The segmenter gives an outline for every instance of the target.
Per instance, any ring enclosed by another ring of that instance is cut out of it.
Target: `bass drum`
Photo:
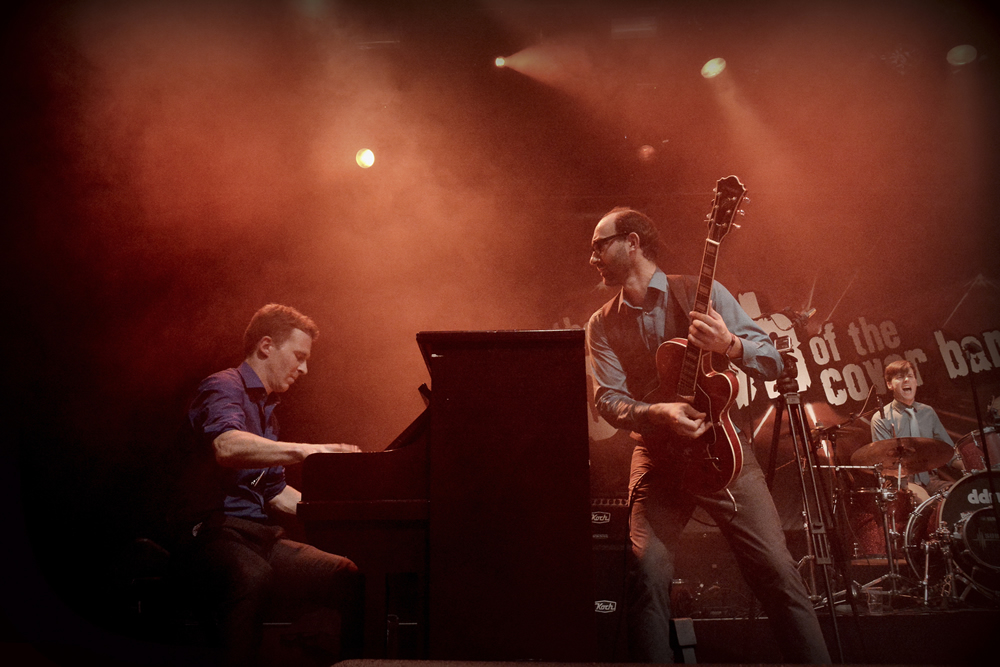
[[[941,494],[936,495],[923,502],[909,517],[906,530],[904,551],[908,563],[919,580],[923,580],[925,572],[929,582],[942,582],[948,571],[946,559],[950,558],[957,575],[962,575],[968,584],[990,599],[1000,599],[1000,540],[998,536],[997,523],[989,498],[989,475],[1000,494],[1000,472],[983,471],[967,475]]]

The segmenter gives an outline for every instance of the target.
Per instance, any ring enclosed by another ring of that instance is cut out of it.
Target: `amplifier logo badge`
[[[611,519],[611,513],[603,511],[592,511],[592,523],[597,524],[603,524],[610,523]]]
[[[608,600],[599,600],[595,602],[595,612],[600,613],[612,613],[616,611],[617,607],[617,602]]]

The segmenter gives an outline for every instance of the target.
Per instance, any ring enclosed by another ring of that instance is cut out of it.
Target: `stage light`
[[[504,57],[498,57],[495,59],[495,63],[498,68],[503,68],[506,64],[506,62]]]
[[[375,157],[373,152],[369,149],[360,149],[356,155],[356,161],[359,166],[363,168],[368,168],[373,165]]]
[[[960,45],[951,49],[947,55],[947,61],[954,66],[960,66],[968,64],[977,59],[977,50],[972,45]]]
[[[723,72],[726,67],[726,61],[722,58],[715,58],[705,63],[701,70],[701,75],[705,78],[714,78]]]

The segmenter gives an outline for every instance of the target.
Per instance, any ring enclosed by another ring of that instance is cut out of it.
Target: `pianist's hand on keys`
[[[317,444],[312,446],[317,450],[311,453],[358,453],[362,451],[359,446],[340,443],[332,443],[330,444]]]

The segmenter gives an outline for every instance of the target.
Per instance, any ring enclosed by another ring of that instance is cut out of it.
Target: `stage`
[[[856,617],[840,588],[835,585],[836,632],[824,596],[820,569],[813,577],[803,568],[807,585],[815,593],[817,611],[833,661],[845,664],[984,664],[996,647],[995,631],[1000,627],[1000,608],[972,590],[964,600],[933,598],[924,606],[913,572],[902,558],[897,560],[897,571],[903,575],[900,588],[907,590],[891,598],[885,614],[871,615],[865,596],[859,594]],[[695,655],[698,663],[781,663],[781,658],[766,617],[739,573],[734,558],[717,530],[692,525],[684,532],[672,595],[675,618],[691,617],[695,636]],[[609,543],[594,546],[595,599],[615,603],[597,605],[597,661],[626,662],[628,657],[623,594],[624,543],[613,539],[621,536],[613,527],[608,531]],[[873,557],[850,562],[850,577],[860,586],[875,584],[890,571],[886,559]],[[805,538],[799,531],[785,533],[793,557],[803,559],[806,554]],[[940,581],[932,576],[932,591],[940,592]],[[805,569],[809,561],[800,560]]]
[[[880,616],[872,616],[864,612],[856,618],[849,614],[836,617],[844,656],[841,664],[980,665],[992,662],[988,657],[997,655],[997,639],[995,634],[1000,625],[1000,611],[980,609],[945,611],[899,610]],[[694,625],[697,642],[695,652],[698,663],[780,663],[781,659],[773,640],[766,619],[695,619]],[[837,653],[832,623],[828,614],[820,614],[820,620],[835,662]]]
[[[997,654],[996,630],[1000,627],[1000,610],[965,609],[946,611],[899,610],[880,616],[870,616],[865,610],[856,618],[850,614],[837,616],[843,659],[839,660],[835,635],[829,615],[820,613],[820,619],[835,663],[858,665],[989,665]],[[692,619],[696,642],[694,653],[697,664],[782,664],[781,658],[766,619],[726,618]],[[394,667],[406,665],[428,665],[428,661],[378,660],[360,660],[337,663],[345,667]],[[611,654],[605,645],[595,664],[620,664],[626,662],[622,631],[619,644]],[[445,664],[461,664],[460,662],[430,661]],[[479,663],[497,665],[505,663]]]

